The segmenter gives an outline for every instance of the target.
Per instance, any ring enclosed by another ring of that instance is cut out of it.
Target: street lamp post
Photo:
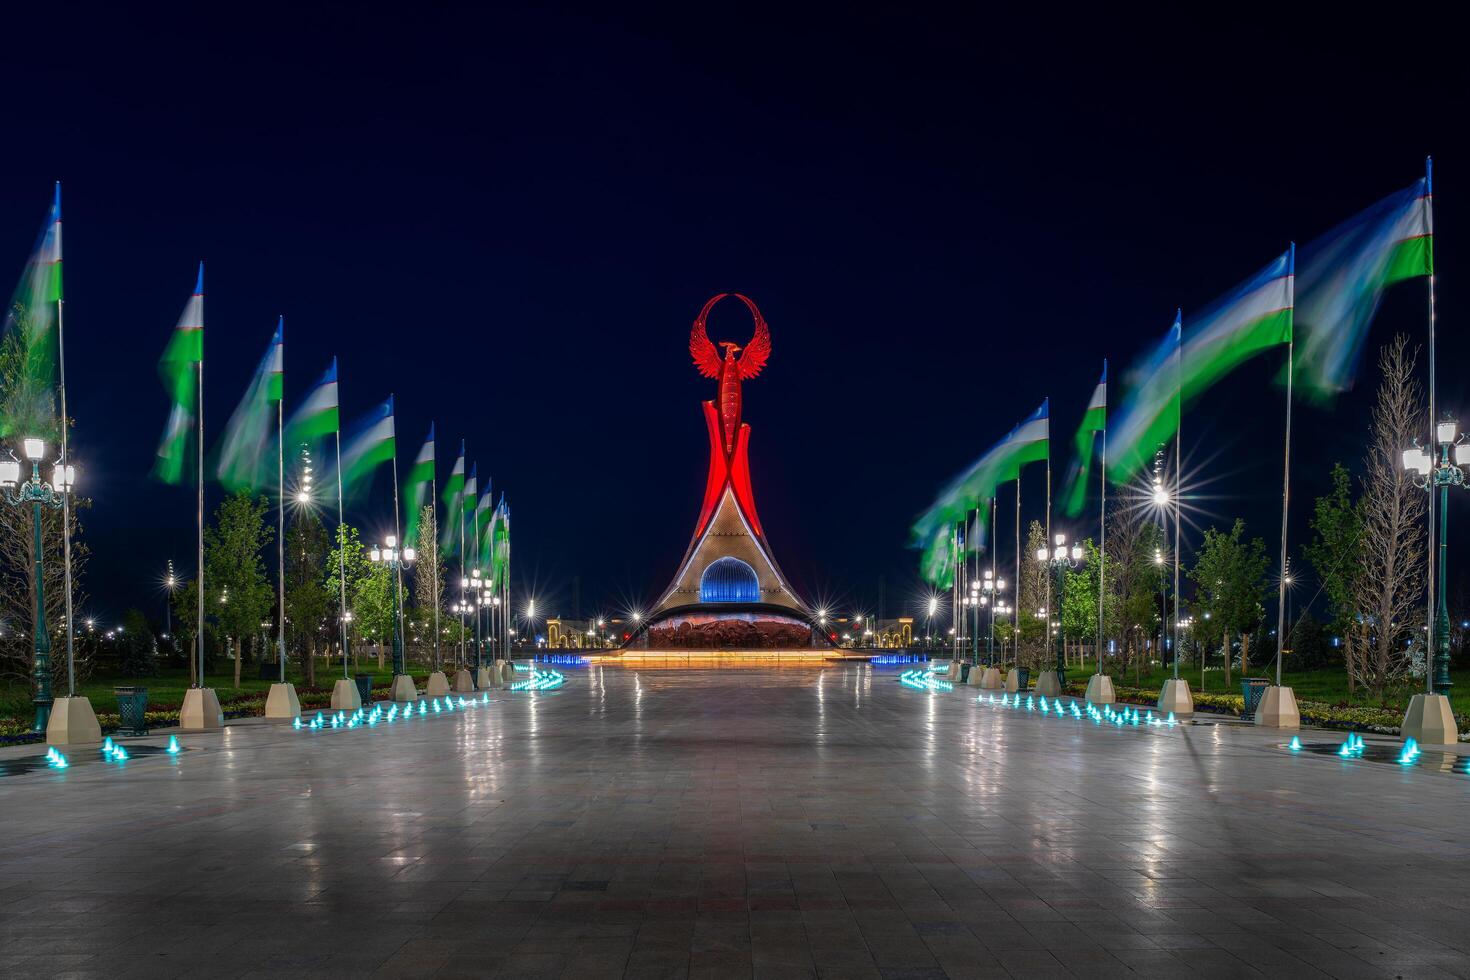
[[[1080,566],[1083,559],[1083,548],[1074,543],[1069,550],[1065,543],[1065,534],[1056,534],[1054,539],[1055,547],[1050,549],[1044,547],[1037,550],[1036,557],[1039,565],[1045,567],[1049,565],[1055,570],[1057,584],[1055,609],[1057,622],[1056,659],[1054,672],[1042,674],[1038,679],[1036,688],[1037,694],[1055,697],[1060,694],[1065,684],[1065,637],[1061,612],[1063,608],[1065,571]]]
[[[1450,630],[1447,599],[1447,513],[1448,491],[1451,486],[1468,489],[1466,469],[1470,467],[1470,443],[1466,443],[1454,420],[1447,419],[1436,424],[1435,445],[1428,449],[1418,446],[1403,452],[1403,463],[1416,484],[1428,492],[1439,491],[1436,569],[1436,602],[1432,625],[1427,633],[1426,662],[1426,694],[1447,696],[1452,686],[1449,674],[1449,644]]]
[[[14,458],[0,460],[0,484],[7,502],[17,507],[32,506],[36,625],[34,632],[33,677],[35,716],[31,730],[40,734],[47,731],[54,702],[51,690],[50,639],[46,622],[43,569],[42,506],[62,508],[74,486],[75,466],[59,463],[54,468],[51,482],[42,482],[40,463],[45,454],[44,440],[26,437],[22,442],[24,454],[31,464],[31,477],[21,483],[22,463]],[[75,697],[74,664],[68,659],[68,697]],[[70,634],[71,625],[68,621],[67,628]]]
[[[393,677],[391,696],[394,701],[416,700],[417,695],[411,678],[406,671],[404,640],[401,629],[399,583],[401,569],[415,561],[417,552],[411,547],[399,548],[396,536],[388,535],[385,547],[374,546],[369,553],[372,563],[385,565],[390,572],[392,603],[392,639]]]

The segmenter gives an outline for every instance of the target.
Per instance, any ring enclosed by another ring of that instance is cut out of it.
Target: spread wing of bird
[[[752,306],[752,310],[755,314],[755,331],[753,337],[745,347],[739,361],[739,369],[742,380],[748,380],[758,375],[765,365],[769,357],[771,349],[771,340],[768,326],[764,318]]]
[[[702,376],[709,378],[718,378],[721,368],[721,361],[717,349],[707,336],[706,321],[709,311],[724,294],[719,295],[708,301],[694,322],[690,337],[689,348],[695,367]]]

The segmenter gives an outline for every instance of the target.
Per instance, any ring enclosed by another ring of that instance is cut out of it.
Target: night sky
[[[909,608],[920,587],[906,529],[943,482],[1051,395],[1054,447],[1067,444],[1106,355],[1117,374],[1168,327],[1174,307],[1197,308],[1284,251],[1417,178],[1433,152],[1443,404],[1468,406],[1462,322],[1465,76],[1422,18],[1329,37],[1323,25],[1241,17],[1232,23],[1004,22],[974,12],[759,12],[745,5],[618,13],[557,12],[544,5],[460,11],[418,4],[373,14],[354,5],[194,6],[169,13],[56,4],[3,16],[6,151],[0,158],[0,279],[19,275],[58,177],[64,184],[68,377],[93,561],[87,584],[97,616],[140,605],[162,615],[157,583],[167,558],[192,571],[192,493],[147,478],[168,405],[154,369],[203,259],[207,262],[206,418],[217,436],[284,313],[289,404],[339,355],[346,418],[395,393],[404,469],[434,419],[444,474],[460,438],[514,507],[516,592],[535,591],[542,613],[572,614],[572,577],[579,577],[583,615],[649,602],[667,584],[696,519],[707,456],[699,403],[716,389],[693,371],[686,348],[690,320],[713,292],[750,294],[772,325],[773,357],[745,391],[757,501],[779,561],[808,596],[873,611],[882,576],[889,616]],[[1271,543],[1278,532],[1281,394],[1270,383],[1275,357],[1249,366],[1184,419],[1187,465],[1209,477],[1201,524],[1242,516]],[[1332,412],[1299,412],[1293,538],[1298,545],[1330,462],[1360,460],[1373,379],[1367,376]],[[1369,344],[1375,349],[1397,326],[1424,336],[1423,288],[1409,283],[1385,305]],[[392,522],[386,480],[348,515],[376,538]],[[744,343],[751,327],[738,305],[720,306],[710,333]]]

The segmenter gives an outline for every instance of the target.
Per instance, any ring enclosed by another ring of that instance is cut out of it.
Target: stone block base
[[[516,674],[514,663],[508,660],[503,660],[499,662],[500,664],[500,677],[501,685],[507,687],[516,681]]]
[[[971,666],[966,682],[967,686],[975,688],[980,688],[984,670],[980,665],[976,664]]]
[[[206,688],[191,688],[186,691],[180,712],[180,728],[187,730],[222,730],[224,720],[221,707],[214,690]]]
[[[1015,669],[1010,669],[1006,675],[1004,685],[1004,691],[1011,693],[1018,693],[1020,690],[1020,678],[1019,671]]]
[[[300,717],[300,704],[298,696],[293,684],[289,683],[276,683],[271,685],[268,696],[265,709],[265,717],[269,719],[294,719]]]
[[[994,691],[1001,690],[1004,685],[999,668],[991,666],[984,669],[980,685],[982,690]]]
[[[331,701],[331,709],[352,712],[362,707],[360,693],[355,682],[346,678],[342,678],[335,681]]]
[[[475,689],[474,677],[468,669],[460,669],[455,674],[452,686],[452,690],[457,693],[473,693]]]
[[[492,680],[492,669],[487,666],[477,667],[475,678],[476,687],[481,690],[488,690],[495,686]]]
[[[1266,691],[1254,714],[1254,723],[1259,726],[1287,729],[1300,729],[1300,717],[1293,689],[1285,686],[1270,686]]]
[[[88,698],[79,696],[55,699],[46,732],[47,745],[62,745],[97,742],[103,741],[100,726]]]
[[[1172,712],[1177,719],[1191,718],[1194,712],[1193,700],[1188,681],[1182,678],[1176,679],[1165,680],[1157,705],[1159,712],[1166,716]]]
[[[411,702],[417,700],[418,694],[411,675],[398,675],[393,678],[390,694],[390,700],[397,702]]]
[[[1402,725],[1401,734],[1405,739],[1414,738],[1419,744],[1428,746],[1453,744],[1457,741],[1458,733],[1448,697],[1444,695],[1430,694],[1417,694],[1412,697]]]
[[[1089,679],[1086,695],[1086,700],[1093,704],[1111,704],[1116,702],[1116,696],[1114,686],[1110,676],[1101,673],[1092,675]]]
[[[1056,669],[1046,669],[1039,674],[1035,686],[1035,693],[1039,696],[1044,696],[1050,698],[1055,698],[1061,695],[1061,685]]]
[[[438,697],[450,693],[450,686],[446,674],[442,671],[433,671],[426,682],[425,695],[431,697]]]
[[[962,672],[961,663],[957,660],[952,660],[946,673],[946,679],[952,682],[959,681]]]

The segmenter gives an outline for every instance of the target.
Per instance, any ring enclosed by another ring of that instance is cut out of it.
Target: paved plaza
[[[1228,722],[1164,728],[1106,726],[977,704],[972,692],[924,693],[897,684],[898,668],[851,667],[723,670],[568,669],[565,687],[540,693],[494,692],[492,705],[369,728],[300,732],[255,722],[181,739],[186,751],[105,765],[78,751],[66,772],[42,771],[0,778],[0,974],[21,977],[637,976],[882,977],[1255,976],[1368,978],[1470,976],[1470,775],[1283,749],[1281,737]],[[1341,737],[1304,732],[1307,744]]]

